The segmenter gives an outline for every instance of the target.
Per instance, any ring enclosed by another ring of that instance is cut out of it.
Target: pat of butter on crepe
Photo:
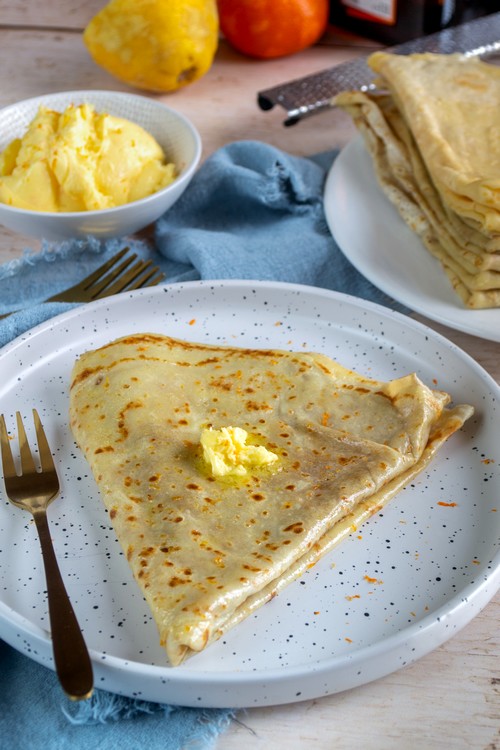
[[[106,508],[135,577],[152,612],[172,666],[204,648],[282,590],[423,470],[446,439],[459,429],[472,412],[470,405],[449,406],[450,395],[427,387],[413,374],[388,382],[363,377],[321,354],[211,346],[147,333],[127,336],[81,356],[73,368],[70,396],[70,416],[73,433],[91,467]],[[241,463],[247,471],[231,481],[203,458],[202,434],[208,447],[226,460],[231,453],[236,467],[250,445],[264,448],[266,452],[249,452]]]
[[[217,431],[210,427],[202,431],[200,442],[203,449],[203,455],[205,460],[210,466],[214,477],[233,476],[246,476],[252,468],[264,466],[279,460],[277,455],[263,446],[252,445],[246,442],[249,436],[247,431],[238,427],[223,427]]]

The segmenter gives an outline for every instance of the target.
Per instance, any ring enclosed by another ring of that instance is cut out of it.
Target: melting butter
[[[210,465],[213,476],[217,477],[230,476],[245,476],[251,469],[266,466],[278,460],[278,455],[262,446],[248,443],[249,433],[242,428],[229,426],[218,429],[206,428],[202,430],[200,441],[203,451],[204,460]]]

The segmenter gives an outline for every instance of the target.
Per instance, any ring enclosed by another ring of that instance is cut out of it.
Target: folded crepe
[[[202,649],[278,593],[422,471],[442,444],[472,415],[472,406],[449,406],[450,395],[427,387],[413,373],[387,383],[365,378],[321,354],[211,346],[187,342],[153,333],[125,337],[81,356],[72,370],[70,416],[73,434],[90,465],[120,543],[157,624],[161,641],[173,666]],[[253,450],[275,457],[268,462],[250,463],[227,475],[219,473],[203,451],[201,436],[233,427],[244,431]]]
[[[436,55],[428,53],[405,56],[376,53],[367,61],[379,75],[380,90],[374,93],[344,92],[335,97],[334,103],[349,113],[363,136],[382,188],[406,222],[420,237],[424,245],[442,264],[453,286],[468,308],[500,307],[500,138],[494,139],[496,114],[500,106],[500,69],[460,55]]]
[[[500,143],[498,117],[500,102],[500,68],[477,59],[459,54],[439,55],[430,53],[401,56],[378,52],[370,56],[369,64],[389,89],[405,120],[409,123],[419,149],[435,184],[447,205],[461,215],[470,218],[475,226],[487,233],[500,231]]]

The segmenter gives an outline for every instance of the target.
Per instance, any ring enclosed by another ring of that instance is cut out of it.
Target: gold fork
[[[46,577],[50,622],[56,671],[63,689],[72,700],[87,699],[93,692],[93,673],[89,654],[60,573],[50,535],[46,511],[49,504],[59,494],[59,481],[45,433],[37,411],[33,408],[33,413],[41,471],[37,469],[28,442],[20,413],[16,413],[21,465],[21,474],[17,472],[9,441],[4,415],[0,415],[0,442],[6,495],[14,505],[31,513],[34,519],[39,536]]]
[[[135,253],[124,258],[130,248],[124,248],[80,282],[69,288],[45,300],[47,302],[89,302],[122,292],[156,285],[165,278],[165,274],[160,271],[158,267],[153,265],[151,260],[145,261],[140,260],[136,261],[137,257]],[[7,317],[12,313],[0,314],[0,319]]]

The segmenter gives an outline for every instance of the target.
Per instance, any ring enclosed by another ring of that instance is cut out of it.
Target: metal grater
[[[374,88],[372,82],[374,75],[366,63],[367,56],[349,62],[343,63],[300,79],[296,79],[258,93],[257,100],[261,109],[268,110],[279,104],[287,111],[288,117],[284,122],[284,126],[290,126],[309,116],[319,113],[331,107],[331,99],[339,92],[352,89],[369,90]],[[391,53],[402,54],[429,52],[444,54],[455,53],[491,58],[500,54],[500,12],[414,40],[388,48]]]

